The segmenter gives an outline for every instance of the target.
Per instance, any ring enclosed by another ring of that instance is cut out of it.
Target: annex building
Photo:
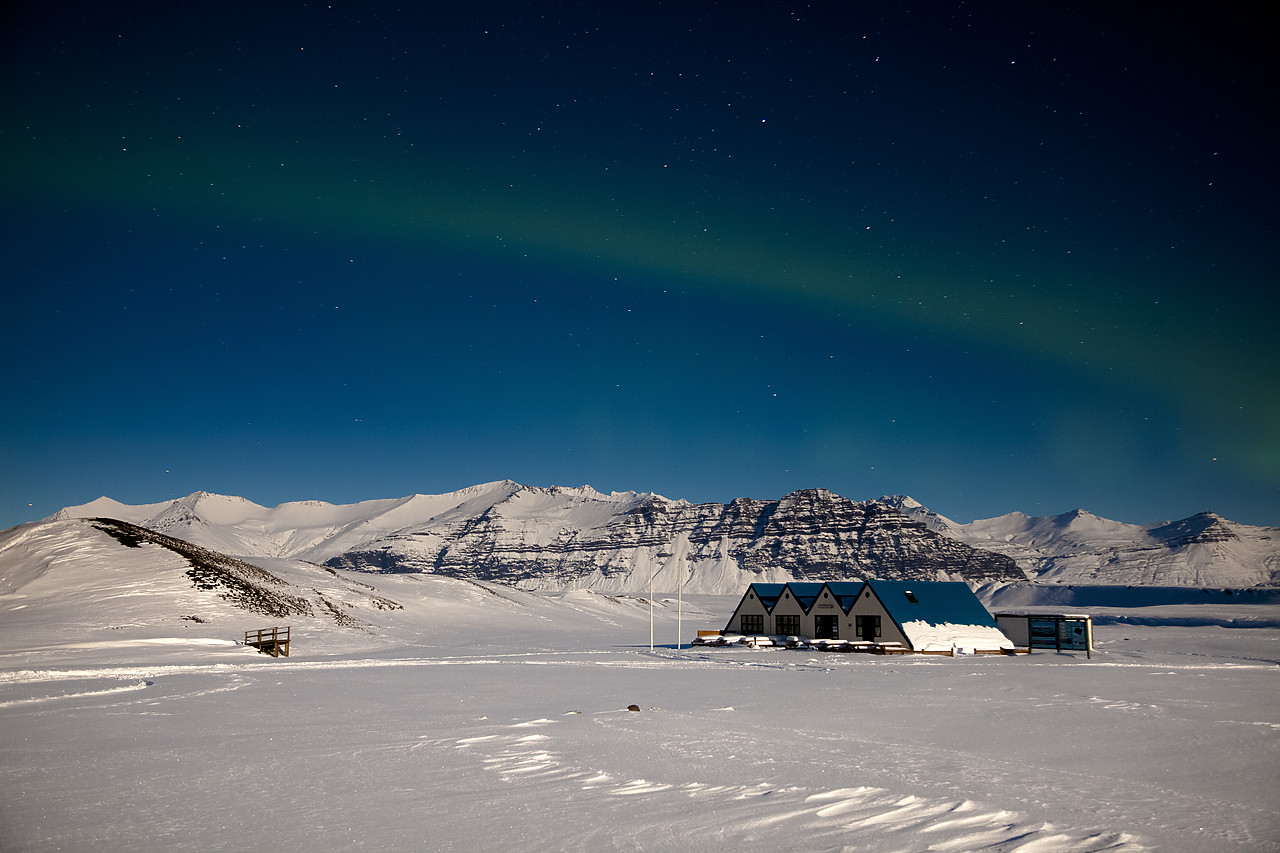
[[[870,580],[858,582],[751,583],[722,633],[750,636],[797,637],[808,641],[841,640],[885,646],[898,646],[915,652],[951,652],[957,650],[976,652],[1013,651],[1014,645],[968,586],[963,582]]]

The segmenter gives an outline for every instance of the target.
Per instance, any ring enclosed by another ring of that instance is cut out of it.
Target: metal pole
[[[676,650],[680,650],[682,646],[682,592],[684,581],[684,575],[682,571],[680,583],[678,587],[678,608],[677,637]]]
[[[651,651],[654,649],[654,611],[653,588],[653,572],[651,571],[649,581],[650,622],[651,631],[650,644]],[[651,559],[646,558],[646,567],[652,570]]]

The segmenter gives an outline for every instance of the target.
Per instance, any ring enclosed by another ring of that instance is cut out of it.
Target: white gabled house
[[[772,613],[774,608],[786,589],[787,584],[767,583],[753,583],[747,589],[725,628],[723,633],[751,636],[775,634]]]
[[[912,582],[871,580],[863,582],[788,583],[750,584],[722,633],[751,636],[798,637],[809,640],[842,640],[927,653],[963,651],[980,652],[1012,651],[1015,645],[1003,634],[990,614],[964,582]]]

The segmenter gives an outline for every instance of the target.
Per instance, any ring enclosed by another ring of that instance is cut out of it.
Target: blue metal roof
[[[781,597],[787,584],[771,583],[752,583],[749,588],[761,602],[767,610],[772,611],[777,602]]]
[[[821,582],[790,582],[786,586],[806,613],[812,609],[825,585]]]
[[[965,582],[921,582],[869,580],[867,584],[873,591],[894,620],[900,625],[917,620],[933,625],[948,624],[978,625],[997,628],[995,620]]]
[[[864,585],[863,581],[832,581],[825,584],[843,611],[847,614],[856,601],[862,590]]]

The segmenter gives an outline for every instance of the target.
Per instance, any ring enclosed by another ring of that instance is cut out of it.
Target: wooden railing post
[[[290,656],[290,638],[291,626],[275,626],[269,629],[259,629],[255,631],[246,631],[244,639],[245,645],[255,647],[259,652],[269,654],[274,657],[285,656]]]

